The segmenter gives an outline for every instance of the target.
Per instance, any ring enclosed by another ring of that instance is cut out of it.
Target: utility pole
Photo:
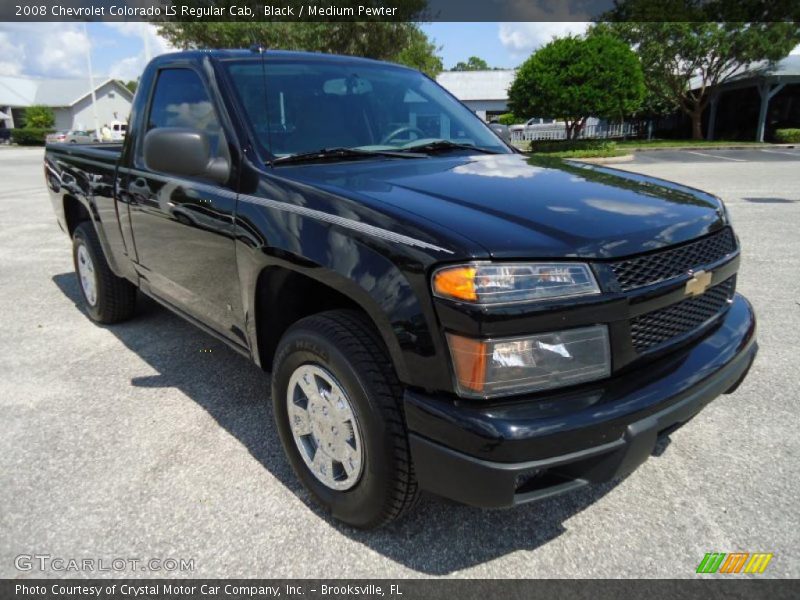
[[[92,104],[96,139],[100,139],[100,129],[97,108],[97,103],[93,73],[91,58],[91,44],[86,23],[84,21],[83,26],[84,32],[87,42],[87,46],[86,57],[89,76],[89,80],[91,91]]]
[[[145,60],[145,64],[149,63],[151,59],[150,47],[147,27],[149,26],[146,22],[142,22],[141,27],[144,49]]]

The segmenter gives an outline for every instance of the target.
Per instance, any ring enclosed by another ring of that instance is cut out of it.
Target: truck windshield
[[[416,71],[384,64],[352,61],[279,59],[267,58],[262,66],[260,58],[226,63],[226,67],[260,146],[272,160],[332,148],[351,148],[367,151],[405,151],[426,152],[430,149],[469,152],[468,145],[484,151],[508,153],[509,149],[480,119],[431,80]]]

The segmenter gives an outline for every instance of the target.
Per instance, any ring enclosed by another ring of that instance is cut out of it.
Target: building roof
[[[771,64],[767,61],[759,61],[741,68],[721,85],[721,90],[730,87],[743,87],[757,84],[759,80],[769,80],[775,83],[781,78],[796,80],[800,78],[800,55],[790,55],[781,60]],[[692,89],[699,88],[701,81],[700,77],[696,77],[691,80],[690,85]]]
[[[14,76],[0,76],[0,106],[13,106],[22,107],[34,105],[43,105],[53,107],[65,107],[72,106],[91,93],[91,86],[88,78],[55,78],[51,79]],[[95,80],[95,91],[111,82],[116,83],[113,79],[98,76]],[[117,82],[116,87],[131,100],[132,96],[129,90]]]
[[[772,78],[794,76],[800,76],[800,55],[791,55],[771,65],[768,61],[761,61],[748,66],[732,77],[729,81],[740,81],[754,78],[767,77]]]
[[[508,90],[514,80],[516,69],[498,69],[496,70],[462,71],[444,71],[437,76],[437,82],[449,91],[461,101],[478,100],[491,100],[508,101]]]

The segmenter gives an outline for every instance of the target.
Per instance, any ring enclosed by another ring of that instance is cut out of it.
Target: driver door
[[[131,223],[138,261],[138,269],[146,291],[238,343],[244,343],[242,310],[236,263],[233,229],[236,200],[235,190],[228,185],[152,171],[145,165],[141,150],[144,134],[138,138],[134,169],[129,170],[123,185],[129,204]],[[200,130],[206,133],[216,156],[224,156],[230,161],[224,134],[209,94],[199,74],[191,68],[162,68],[156,77],[146,122],[146,131],[162,127],[179,127]]]

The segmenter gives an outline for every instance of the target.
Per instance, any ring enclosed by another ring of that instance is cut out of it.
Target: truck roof
[[[195,49],[164,54],[152,59],[154,63],[173,60],[177,58],[192,59],[200,59],[204,57],[211,57],[219,60],[257,58],[259,55],[257,51],[252,49]],[[394,63],[367,58],[354,56],[301,51],[264,49],[264,54],[269,58],[294,58],[299,60],[342,61],[357,63],[382,64],[408,69],[408,67]]]

